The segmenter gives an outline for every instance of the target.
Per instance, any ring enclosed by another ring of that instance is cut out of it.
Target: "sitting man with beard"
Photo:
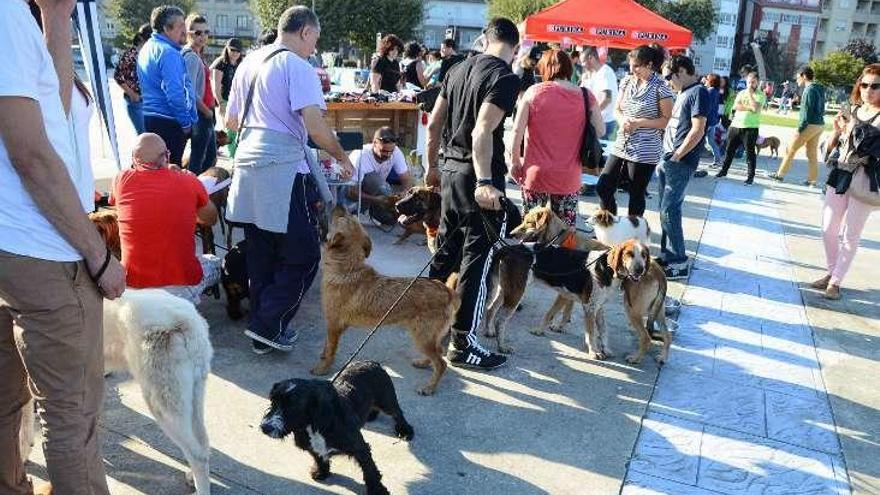
[[[350,159],[356,170],[356,177],[361,183],[363,205],[367,207],[375,203],[381,203],[394,191],[404,191],[409,189],[413,182],[403,153],[397,146],[398,137],[390,127],[382,127],[376,131],[370,144],[364,145],[362,149],[353,151],[350,155]],[[357,191],[354,187],[348,191],[348,198],[353,201],[357,201]],[[395,174],[397,179],[391,177],[392,170]]]

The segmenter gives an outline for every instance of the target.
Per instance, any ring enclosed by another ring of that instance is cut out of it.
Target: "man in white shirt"
[[[614,114],[614,110],[618,93],[618,81],[613,69],[600,61],[598,53],[595,47],[585,46],[580,56],[584,71],[582,78],[581,85],[589,89],[593,94],[602,112],[606,130],[605,139],[614,140],[617,125]]]
[[[363,197],[367,204],[373,201],[378,201],[391,192],[392,186],[389,182],[389,177],[393,170],[397,177],[393,185],[396,190],[408,190],[412,185],[412,178],[406,161],[402,152],[397,146],[398,137],[390,127],[382,127],[375,132],[372,142],[361,149],[353,151],[350,155],[350,159],[355,168],[356,177],[360,179]],[[349,199],[356,199],[357,191],[349,191]]]
[[[76,0],[38,0],[45,41],[25,0],[0,1],[0,46],[8,47],[4,63],[0,65],[0,199],[0,401],[0,494],[33,494],[20,456],[18,435],[22,408],[30,398],[29,381],[37,391],[46,440],[44,447],[49,479],[56,493],[67,495],[108,495],[97,426],[103,402],[102,296],[112,299],[120,296],[125,287],[123,270],[85,213],[94,209],[90,164],[81,162],[73,146],[69,111],[73,84],[70,19]],[[13,340],[13,327],[20,328],[27,351],[20,355]]]

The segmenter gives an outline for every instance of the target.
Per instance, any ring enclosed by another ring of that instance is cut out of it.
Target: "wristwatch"
[[[491,178],[478,178],[476,181],[476,186],[478,187],[485,186],[489,185],[489,186],[493,185],[493,182]]]

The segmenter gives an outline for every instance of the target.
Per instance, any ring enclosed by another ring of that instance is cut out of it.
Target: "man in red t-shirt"
[[[209,200],[205,187],[193,174],[168,164],[169,151],[161,137],[147,132],[139,137],[134,149],[132,168],[123,171],[115,178],[109,204],[116,205],[122,252],[122,264],[125,268],[127,285],[133,288],[161,288],[198,304],[200,295],[205,288],[218,283],[220,272],[220,259],[212,255],[196,256],[194,231],[197,223],[212,226],[218,219],[217,209]]]

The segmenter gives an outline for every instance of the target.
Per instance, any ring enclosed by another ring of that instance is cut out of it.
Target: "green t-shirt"
[[[730,127],[743,128],[758,128],[760,125],[760,112],[766,101],[766,97],[760,90],[756,90],[753,96],[754,100],[758,103],[758,111],[750,111],[736,110]],[[739,92],[736,97],[735,103],[745,105],[750,105],[751,101],[748,94],[748,89]]]

